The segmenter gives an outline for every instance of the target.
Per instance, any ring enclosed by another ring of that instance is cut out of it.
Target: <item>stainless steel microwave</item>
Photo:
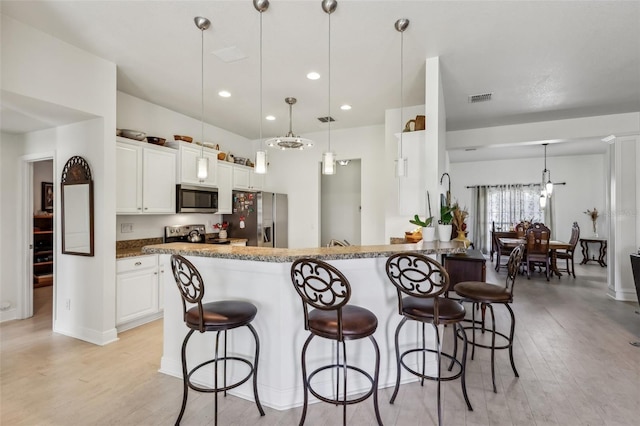
[[[208,188],[195,186],[181,185],[176,185],[176,213],[216,213],[218,210],[218,192],[216,188]]]

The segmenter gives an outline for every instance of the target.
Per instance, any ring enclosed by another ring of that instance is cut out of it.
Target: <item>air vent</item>
[[[321,123],[334,122],[336,120],[329,116],[324,116],[326,117],[318,117],[318,119]]]
[[[489,101],[492,99],[492,93],[486,93],[482,94],[471,95],[467,98],[469,103],[473,103]]]

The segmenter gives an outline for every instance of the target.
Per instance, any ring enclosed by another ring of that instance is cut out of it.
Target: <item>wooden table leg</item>
[[[550,250],[551,264],[550,266],[551,270],[551,275],[555,274],[556,275],[560,278],[562,275],[557,266],[557,254],[556,250],[551,249],[553,250]]]
[[[582,250],[583,259],[580,264],[586,264],[589,260],[589,256],[588,243],[585,241],[580,241],[581,246]]]
[[[606,267],[607,265],[605,261],[606,257],[607,242],[608,241],[604,240],[600,242],[599,253],[598,263],[599,263],[601,267]]]

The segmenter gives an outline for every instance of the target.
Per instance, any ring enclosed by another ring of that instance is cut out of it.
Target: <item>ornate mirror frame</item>
[[[94,256],[94,215],[93,182],[89,165],[83,157],[75,156],[69,159],[65,165],[61,176],[61,209],[62,241],[62,253],[67,254],[85,256]]]

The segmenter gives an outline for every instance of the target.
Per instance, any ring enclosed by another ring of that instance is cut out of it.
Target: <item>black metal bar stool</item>
[[[472,347],[471,359],[473,360],[476,346],[491,349],[491,368],[494,393],[497,393],[495,378],[495,349],[508,349],[512,368],[516,377],[519,377],[514,361],[513,352],[513,342],[515,327],[515,317],[513,311],[509,305],[513,302],[513,290],[520,267],[524,249],[524,245],[520,245],[511,252],[507,265],[508,272],[505,287],[483,282],[460,282],[454,286],[454,290],[460,297],[462,302],[472,302],[472,325],[463,328],[473,330],[471,343]],[[475,321],[475,312],[478,305],[482,308],[482,313],[488,306],[491,315],[492,329],[488,331],[491,333],[491,345],[486,345],[475,341],[477,325],[481,324],[481,332],[485,333],[484,314],[480,322]],[[507,309],[511,318],[509,335],[496,331],[493,304],[503,304]],[[505,345],[496,346],[496,335],[507,340]]]
[[[226,397],[226,391],[242,385],[253,376],[253,388],[255,401],[261,416],[265,414],[258,397],[257,384],[257,375],[260,344],[258,336],[254,328],[251,324],[257,313],[257,308],[249,302],[230,300],[202,303],[205,289],[201,275],[190,261],[179,255],[171,255],[171,265],[174,277],[182,297],[185,324],[190,329],[183,342],[181,354],[184,386],[182,406],[175,424],[179,425],[185,411],[189,388],[199,392],[215,393],[214,406],[214,421],[217,425],[218,392],[223,392]],[[216,331],[215,355],[213,359],[201,363],[189,371],[187,367],[186,354],[187,344],[190,338],[195,331],[202,333],[210,331]],[[227,330],[231,330],[245,325],[251,332],[255,340],[255,354],[253,362],[240,357],[227,356]],[[196,385],[191,379],[193,374],[201,368],[214,363],[214,386],[210,388]],[[249,372],[243,379],[231,384],[227,384],[227,361],[237,361],[249,366]],[[218,364],[221,360],[224,364],[223,385],[218,387]],[[224,332],[224,357],[218,357],[220,331]]]
[[[294,287],[302,299],[305,329],[311,333],[304,343],[301,355],[304,392],[304,403],[300,425],[304,425],[307,409],[309,392],[322,401],[343,406],[343,424],[346,424],[346,406],[361,402],[372,396],[376,418],[379,425],[382,425],[378,404],[377,394],[380,358],[379,348],[373,335],[378,325],[377,317],[367,309],[347,304],[351,296],[351,287],[345,276],[333,266],[325,262],[309,258],[303,258],[293,262],[291,269],[291,277]],[[373,377],[367,372],[359,367],[347,364],[345,341],[366,338],[371,339],[375,352],[375,370]],[[336,363],[319,367],[307,375],[306,354],[311,340],[316,336],[336,341]],[[316,374],[335,368],[336,378],[335,397],[323,396],[312,387],[311,381]],[[371,387],[363,396],[347,399],[347,371],[355,371],[368,379],[371,383]],[[340,373],[342,369],[342,398],[340,398]],[[340,360],[340,347],[342,347],[342,360]]]
[[[454,380],[460,378],[463,395],[469,410],[473,411],[467,395],[465,373],[467,346],[466,335],[460,323],[465,318],[465,310],[463,305],[457,301],[443,297],[449,287],[449,275],[442,265],[429,257],[415,253],[404,252],[391,255],[386,262],[386,274],[397,290],[399,314],[403,316],[395,331],[395,346],[397,366],[397,375],[395,388],[389,403],[393,404],[398,393],[402,367],[411,373],[421,378],[421,385],[425,379],[437,381],[437,399],[438,421],[442,425],[441,382]],[[399,335],[402,328],[408,320],[422,322],[422,347],[413,348],[400,353],[399,344]],[[438,329],[438,325],[452,325],[454,349],[453,355],[443,352]],[[407,365],[404,361],[405,356],[415,353],[422,353],[422,371],[418,372]],[[437,357],[437,376],[426,375],[426,353],[435,353]],[[425,341],[425,324],[431,324],[435,330],[436,342],[436,349],[427,348]],[[459,369],[454,373],[444,378],[441,373],[441,357],[451,360],[448,370],[452,372],[454,365]],[[457,331],[461,334],[464,342],[461,360],[457,359]]]

